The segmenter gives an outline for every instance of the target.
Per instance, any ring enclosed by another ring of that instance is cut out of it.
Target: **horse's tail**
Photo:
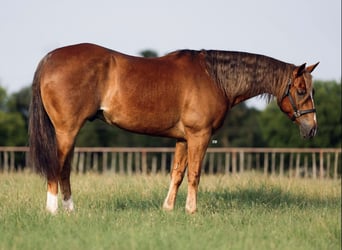
[[[56,179],[59,167],[57,144],[56,135],[55,130],[51,121],[43,105],[41,94],[40,85],[41,71],[44,64],[44,60],[42,60],[38,66],[34,76],[32,87],[32,97],[30,106],[29,117],[29,135],[30,157],[31,164],[34,166],[37,172],[49,179]]]

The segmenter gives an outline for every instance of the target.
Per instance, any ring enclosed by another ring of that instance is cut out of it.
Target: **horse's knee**
[[[182,183],[184,176],[184,172],[174,171],[173,170],[172,176],[172,180],[175,185],[178,186]]]
[[[193,187],[197,187],[199,185],[200,177],[200,172],[194,171],[188,171],[188,185],[192,186]]]

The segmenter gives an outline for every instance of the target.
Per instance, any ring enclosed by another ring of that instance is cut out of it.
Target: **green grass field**
[[[186,182],[182,185],[174,212],[164,212],[161,208],[169,183],[169,176],[123,176],[88,174],[72,176],[73,193],[76,209],[74,213],[68,214],[60,210],[56,216],[49,215],[45,210],[46,187],[43,179],[33,174],[0,174],[0,249],[152,249],[292,249],[341,249],[341,181],[276,178],[265,178],[256,174],[246,174],[238,176],[202,176],[199,195],[198,213],[191,215],[185,214]]]

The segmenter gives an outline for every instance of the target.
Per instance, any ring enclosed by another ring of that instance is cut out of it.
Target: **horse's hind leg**
[[[62,194],[63,207],[71,212],[74,208],[73,202],[71,196],[70,177],[71,165],[71,161],[74,145],[75,133],[67,133],[57,132],[56,135],[58,150],[58,154],[59,164],[60,168],[58,172],[58,179],[48,179],[47,205],[46,207],[48,211],[54,214],[57,212],[58,206],[58,201],[57,197],[58,193],[58,184],[59,182]]]
[[[71,194],[70,176],[71,168],[71,163],[73,152],[73,147],[72,146],[67,156],[60,174],[60,177],[59,182],[62,194],[63,195],[62,200],[63,208],[67,211],[73,211],[74,209],[74,205]]]
[[[187,145],[186,141],[177,141],[176,145],[174,161],[173,166],[171,170],[171,180],[169,190],[166,198],[163,205],[163,209],[169,211],[173,210],[175,203],[176,198],[179,187],[182,182],[184,175],[187,163]]]
[[[68,211],[74,211],[74,206],[71,194],[70,176],[71,168],[71,162],[73,153],[74,145],[74,139],[76,135],[75,133],[57,133],[58,148],[58,152],[60,159],[60,164],[61,168],[60,171],[59,182],[62,194],[62,200],[63,208]]]
[[[47,182],[47,197],[46,208],[50,213],[55,214],[57,213],[58,205],[58,180],[52,179],[48,179]]]

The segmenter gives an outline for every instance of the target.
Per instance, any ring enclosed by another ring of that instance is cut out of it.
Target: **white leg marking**
[[[47,202],[46,207],[47,211],[48,211],[52,214],[56,214],[58,209],[58,196],[50,193],[51,192],[47,192]]]
[[[174,185],[172,179],[169,187],[169,189],[166,199],[164,201],[163,205],[163,209],[167,211],[170,211],[174,209],[174,198],[173,199],[171,202],[171,204],[169,204],[169,200],[171,199],[171,194],[173,198],[174,196],[175,196],[173,188]]]
[[[74,211],[74,204],[71,196],[67,201],[62,200],[63,208],[67,211],[69,212]]]

